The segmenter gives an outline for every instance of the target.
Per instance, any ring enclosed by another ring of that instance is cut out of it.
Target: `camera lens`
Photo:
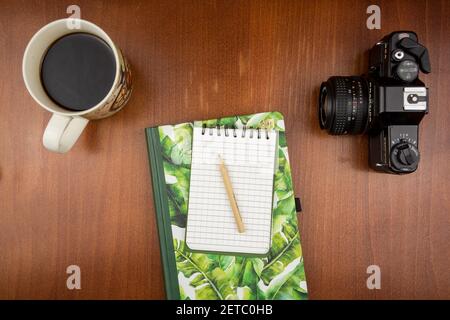
[[[367,80],[361,77],[353,77],[330,77],[327,81],[322,83],[320,91],[319,104],[319,120],[321,128],[327,130],[329,134],[337,135],[348,134],[360,134],[365,132],[368,124],[369,98],[368,93],[368,84]]]

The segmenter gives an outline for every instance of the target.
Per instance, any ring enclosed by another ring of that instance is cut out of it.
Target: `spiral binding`
[[[206,124],[203,124],[201,134],[204,135],[208,132],[210,136],[214,135],[214,131],[215,131],[217,136],[221,136],[223,130],[223,134],[228,137],[230,135],[230,131],[232,131],[234,139],[235,138],[237,137],[237,132],[236,134],[237,129],[236,127],[222,126],[218,125],[213,127],[207,127]],[[243,138],[246,137],[247,132],[249,132],[249,138],[252,139],[255,135],[257,139],[261,139],[261,131],[265,131],[265,135],[266,139],[270,139],[268,130],[267,129],[255,128],[246,126],[242,126],[242,133],[241,137]],[[256,131],[256,136],[255,134]]]

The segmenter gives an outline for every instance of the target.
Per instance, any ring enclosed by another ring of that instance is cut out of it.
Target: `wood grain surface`
[[[0,218],[0,299],[147,299],[164,298],[163,279],[144,131],[145,127],[186,121],[273,110],[284,112],[296,193],[301,197],[304,211],[299,216],[309,291],[311,299],[450,299],[450,164],[450,1],[77,1],[83,17],[101,26],[122,49],[132,66],[134,86],[132,97],[125,109],[113,117],[91,123],[73,149],[64,155],[47,152],[42,145],[42,134],[51,115],[36,104],[26,90],[22,79],[21,62],[26,44],[39,28],[56,19],[67,17],[66,8],[74,1],[0,1]],[[367,50],[391,30],[415,30],[431,54],[432,74],[421,77],[430,88],[430,112],[420,125],[421,164],[417,172],[405,177],[372,172],[367,165],[368,144],[365,136],[330,136],[320,130],[317,118],[317,100],[320,83],[332,75],[357,75],[366,72],[368,61]],[[381,6],[382,30],[368,30],[366,8],[374,2]],[[66,268],[73,264],[81,266],[81,290],[68,290]],[[381,267],[381,290],[368,290],[366,267],[373,264]]]

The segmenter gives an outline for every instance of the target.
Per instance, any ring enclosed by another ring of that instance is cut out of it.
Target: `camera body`
[[[418,43],[417,35],[413,32],[394,32],[381,40],[370,50],[369,71],[367,76],[357,77],[332,77],[322,84],[320,92],[319,107],[319,119],[321,128],[328,130],[330,134],[354,134],[367,133],[369,137],[369,164],[374,170],[397,174],[414,172],[417,168],[420,157],[418,146],[418,135],[419,123],[428,111],[428,91],[423,82],[418,79],[419,70],[425,73],[430,73],[430,64],[427,49]]]

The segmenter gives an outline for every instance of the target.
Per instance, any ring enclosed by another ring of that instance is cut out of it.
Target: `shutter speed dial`
[[[391,153],[391,162],[394,168],[401,172],[412,172],[416,170],[419,162],[420,156],[419,152],[416,146],[405,139],[401,139],[399,143],[395,144],[392,148]]]

